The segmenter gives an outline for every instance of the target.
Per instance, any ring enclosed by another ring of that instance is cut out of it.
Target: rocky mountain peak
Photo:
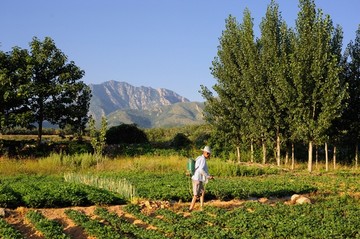
[[[92,98],[90,104],[90,114],[96,119],[101,119],[102,116],[106,116],[112,112],[119,110],[141,110],[156,111],[165,106],[183,102],[190,102],[189,100],[170,90],[164,89],[165,88],[157,89],[143,86],[137,87],[124,82],[120,82],[111,80],[100,84],[90,84],[89,86],[92,91]]]

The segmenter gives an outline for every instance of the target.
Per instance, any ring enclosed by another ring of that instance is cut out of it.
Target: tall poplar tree
[[[261,64],[260,55],[260,50],[258,42],[255,39],[253,20],[249,11],[245,9],[242,23],[239,27],[240,31],[240,40],[242,47],[240,50],[240,54],[237,60],[242,71],[242,86],[244,89],[247,105],[246,105],[248,113],[244,117],[248,134],[248,140],[258,140],[261,142],[263,154],[263,163],[266,163],[267,153],[267,147],[266,142],[269,137],[269,130],[272,124],[271,119],[271,111],[269,107],[270,93],[268,89],[268,83],[264,77],[264,70]]]
[[[242,80],[242,72],[238,62],[240,50],[242,46],[239,40],[239,27],[235,17],[230,15],[226,20],[225,28],[219,40],[220,44],[218,47],[217,57],[215,57],[212,63],[211,72],[218,82],[213,87],[217,94],[216,97],[206,86],[201,86],[201,94],[206,101],[205,104],[205,118],[216,130],[217,134],[221,136],[223,140],[227,141],[237,149],[238,159],[240,162],[240,146],[242,137],[245,132],[244,127],[243,110],[246,105],[245,93],[243,93]]]
[[[346,61],[346,65],[344,77],[345,81],[349,84],[349,97],[347,101],[348,105],[343,115],[342,120],[342,126],[345,126],[348,136],[355,145],[355,162],[357,166],[358,149],[358,145],[360,140],[360,24],[356,32],[355,40],[350,42],[347,47],[344,56]]]
[[[332,123],[326,134],[324,138],[323,137],[324,142],[319,142],[318,145],[324,143],[325,143],[325,167],[327,172],[329,168],[328,148],[328,143],[333,144],[333,150],[334,168],[336,161],[336,149],[338,144],[343,140],[346,133],[344,129],[344,125],[343,116],[332,121]],[[335,29],[334,28],[334,33],[331,42],[331,51],[333,52],[337,59],[338,64],[341,70],[339,75],[341,83],[346,88],[348,85],[345,78],[346,65],[346,58],[342,54],[342,50],[343,32],[341,26],[337,25]],[[348,89],[347,92],[347,96],[342,105],[342,116],[347,104],[346,99],[347,101],[348,95]]]
[[[280,152],[281,135],[285,137],[289,129],[287,122],[289,104],[292,100],[292,93],[290,85],[290,76],[289,57],[292,52],[290,41],[290,32],[286,24],[282,19],[278,4],[271,0],[271,2],[267,9],[266,14],[261,23],[260,27],[261,31],[260,48],[261,65],[263,70],[264,90],[268,90],[268,94],[263,94],[268,97],[267,100],[268,108],[270,111],[268,114],[269,120],[272,124],[273,128],[271,129],[276,137],[276,159],[277,165],[280,165],[280,160],[281,150]]]
[[[294,134],[300,139],[308,142],[308,171],[312,172],[312,166],[313,144],[322,138],[334,119],[339,117],[341,113],[342,102],[346,95],[346,90],[341,84],[339,77],[340,68],[338,64],[337,59],[331,48],[331,41],[334,30],[329,15],[324,18],[321,10],[316,11],[314,1],[312,0],[300,0],[300,9],[296,23],[296,36],[294,44],[294,53],[291,59],[292,76],[296,95],[296,105],[291,110],[292,116],[294,121],[293,128]]]

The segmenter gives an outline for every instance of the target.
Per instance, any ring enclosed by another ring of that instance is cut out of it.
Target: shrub
[[[148,139],[146,134],[134,124],[120,124],[122,125],[111,127],[106,133],[106,143],[109,144],[137,144],[148,143]]]
[[[177,133],[171,143],[171,146],[176,149],[184,149],[190,147],[192,143],[191,141],[185,134],[181,133]]]

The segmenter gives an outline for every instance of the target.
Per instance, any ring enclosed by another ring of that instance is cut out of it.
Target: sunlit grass
[[[77,171],[86,170],[92,167],[97,163],[95,158],[90,154],[65,155],[61,154],[53,154],[47,157],[38,159],[17,159],[0,158],[0,174],[4,176],[11,176],[21,174],[29,174],[52,175],[60,175],[68,171]]]
[[[38,136],[36,135],[2,135],[1,134],[0,139],[5,140],[23,141],[26,141],[33,140],[35,143],[38,138]],[[57,135],[43,135],[42,138],[43,141],[48,141],[46,140],[53,142],[64,140],[62,138]]]
[[[97,161],[93,155],[89,154],[67,155],[57,154],[53,154],[48,157],[37,159],[25,159],[17,160],[5,158],[0,159],[0,174],[3,175],[32,174],[37,174],[60,175],[66,172],[88,172],[86,171],[98,172],[109,171],[107,172],[127,171],[162,172],[186,171],[186,166],[187,158],[179,156],[171,156],[167,157],[163,156],[152,157],[148,156],[132,157],[121,157],[114,159],[110,159],[103,157]]]
[[[13,176],[21,174],[40,174],[47,175],[58,174],[64,171],[68,169],[64,166],[59,165],[58,163],[54,161],[48,160],[45,162],[41,160],[32,160],[34,159],[27,160],[23,160],[1,159],[0,162],[0,174],[3,176]]]
[[[99,166],[98,170],[103,171],[110,171],[114,172],[119,171],[133,171],[156,172],[160,172],[164,173],[177,171],[186,171],[186,166],[187,158],[180,156],[142,156],[138,157],[120,157],[112,160],[108,160],[104,162]]]
[[[51,154],[50,156],[38,159],[23,159],[19,160],[4,158],[0,158],[0,174],[4,176],[8,175],[27,174],[58,175],[62,175],[67,172],[125,172],[151,172],[164,173],[175,172],[186,173],[187,162],[188,158],[183,156],[150,156],[128,157],[118,157],[114,159],[103,157],[97,159],[91,154],[86,153],[82,154],[71,155],[59,154]],[[224,162],[217,158],[212,158],[208,163],[210,173],[214,175],[229,176],[233,176],[246,175],[246,170],[253,170],[255,175],[257,170],[261,170],[268,174],[276,173],[276,170],[283,170],[291,172],[300,172],[307,173],[307,163],[295,163],[295,169],[291,170],[291,164],[282,164],[279,168],[274,164],[268,164],[266,165],[243,162],[239,164],[236,162]],[[336,164],[335,169],[332,162],[329,163],[328,172],[323,161],[313,164],[313,173],[330,173],[344,171],[359,172],[360,170],[351,165],[346,165]]]
[[[21,135],[6,135],[2,134],[4,135],[0,135],[0,140],[5,140],[24,141],[28,141],[32,140],[35,142],[37,141],[38,137],[38,135],[31,134],[27,135],[19,134]],[[57,142],[66,140],[67,141],[69,140],[74,137],[71,135],[66,135],[65,138],[58,136],[60,135],[54,134],[45,134],[47,135],[42,135],[42,141]],[[87,136],[82,136],[82,139],[85,140],[89,140],[91,139]]]

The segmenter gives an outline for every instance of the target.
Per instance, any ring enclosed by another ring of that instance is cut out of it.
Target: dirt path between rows
[[[57,221],[63,226],[64,232],[72,238],[83,239],[94,239],[94,237],[88,236],[81,227],[77,226],[73,221],[66,216],[65,210],[70,209],[77,210],[83,212],[89,216],[94,217],[94,211],[97,206],[91,206],[87,207],[79,207],[57,208],[53,208],[35,209],[36,210],[42,213],[48,219]],[[21,207],[14,210],[6,210],[7,215],[5,219],[8,223],[12,225],[18,230],[27,238],[32,239],[40,239],[44,238],[39,232],[34,229],[32,225],[26,220],[25,215],[29,210],[34,210],[34,209],[28,208]],[[129,214],[122,209],[124,205],[118,205],[116,206],[105,206],[109,211],[117,213],[120,216],[125,217],[129,221],[140,226],[146,227],[146,225]]]
[[[95,239],[95,238],[87,235],[82,228],[78,226],[65,215],[65,210],[70,209],[78,210],[83,212],[90,217],[94,217],[94,211],[97,206],[90,206],[88,207],[79,207],[57,208],[35,209],[40,212],[47,218],[58,222],[64,227],[64,232],[72,238],[83,239]],[[33,209],[21,207],[13,210],[6,209],[6,215],[5,220],[19,230],[25,238],[34,239],[42,239],[44,238],[30,223],[26,221],[25,216],[28,211]],[[143,201],[139,203],[142,207],[145,213],[149,213],[160,208],[166,208],[183,214],[185,217],[191,215],[187,210],[189,203],[183,203],[177,202],[171,203]],[[105,206],[109,211],[115,213],[121,217],[138,226],[149,229],[154,229],[154,227],[143,222],[123,210],[124,205],[117,205],[113,206]],[[212,206],[226,208],[233,208],[241,206],[245,202],[250,200],[238,200],[224,201],[214,200],[212,201],[207,201],[204,206]],[[289,198],[275,199],[259,198],[261,199],[249,199],[263,203],[270,204],[281,201],[285,202],[289,200]],[[199,204],[198,202],[194,209],[199,211]]]

